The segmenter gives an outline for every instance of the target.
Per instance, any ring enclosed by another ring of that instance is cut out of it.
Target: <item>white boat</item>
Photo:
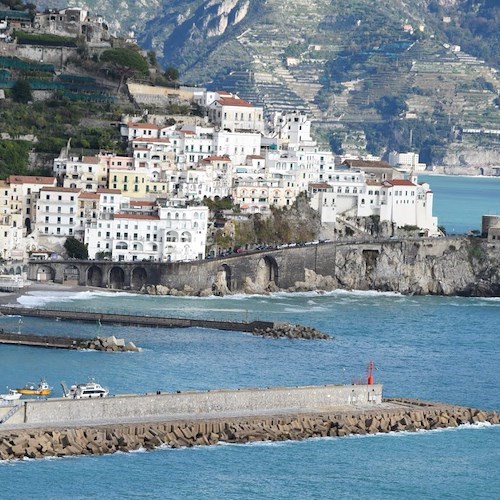
[[[27,286],[29,282],[25,280],[22,276],[18,275],[0,275],[0,291],[7,292],[13,292],[21,289]]]
[[[22,395],[21,393],[11,388],[7,394],[0,394],[0,399],[4,400],[5,401],[12,401],[20,399],[20,398]]]
[[[90,379],[87,383],[81,384],[76,384],[71,386],[68,391],[66,387],[62,382],[63,393],[63,397],[73,399],[102,398],[108,396],[109,390],[103,387],[92,379]]]

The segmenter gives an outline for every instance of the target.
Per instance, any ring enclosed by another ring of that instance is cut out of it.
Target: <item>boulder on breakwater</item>
[[[274,323],[273,327],[262,328],[257,328],[252,331],[253,335],[275,338],[306,339],[319,339],[324,340],[333,338],[328,335],[314,328],[302,325],[285,323]]]
[[[86,341],[81,344],[80,348],[85,349],[89,349],[101,351],[116,352],[137,352],[141,350],[132,342],[125,343],[125,339],[117,339],[114,335],[109,337],[97,337],[91,340]]]
[[[476,409],[436,404],[421,404],[417,401],[406,405],[406,401],[400,400],[407,408],[389,410],[375,408],[363,411],[341,412],[337,414],[309,414],[277,416],[231,417],[206,420],[194,420],[121,424],[74,428],[2,430],[0,425],[0,460],[46,457],[50,456],[91,455],[131,451],[141,448],[150,449],[160,446],[166,446],[174,448],[216,444],[220,442],[239,443],[266,441],[300,440],[313,437],[336,437],[405,431],[429,430],[485,422],[500,424],[500,415],[495,412],[487,412]]]

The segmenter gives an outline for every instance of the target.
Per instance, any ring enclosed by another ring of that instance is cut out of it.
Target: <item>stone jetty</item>
[[[331,338],[330,336],[314,328],[302,325],[285,323],[274,323],[273,327],[259,328],[254,329],[253,335],[275,338],[306,339],[315,339],[326,340]]]
[[[186,447],[227,443],[244,443],[262,441],[300,440],[313,437],[336,437],[406,431],[412,432],[486,422],[500,424],[499,415],[495,412],[445,404],[406,399],[383,399],[381,384],[354,384],[293,387],[248,388],[222,390],[165,392],[160,390],[142,395],[125,395],[87,399],[50,398],[46,400],[17,401],[0,407],[0,459],[40,458],[50,456],[101,454],[159,447]]]
[[[0,428],[0,459],[5,460],[54,456],[89,455],[107,454],[119,451],[125,452],[143,448],[147,450],[162,446],[174,448],[213,445],[220,443],[243,443],[267,441],[301,440],[314,437],[337,437],[406,431],[413,432],[486,422],[500,424],[499,414],[471,408],[405,400],[391,399],[392,409],[376,409],[360,411],[345,411],[329,414],[298,414],[252,417],[231,417],[201,420],[197,419],[162,422],[134,423],[95,426],[24,429],[5,431]]]
[[[53,318],[58,320],[100,323],[132,325],[152,327],[171,328],[181,328],[196,327],[247,332],[267,337],[280,338],[326,339],[331,337],[313,328],[302,325],[294,325],[280,322],[260,321],[245,322],[235,321],[228,321],[206,320],[191,318],[182,318],[160,317],[100,313],[81,311],[54,310],[35,308],[27,308],[7,306],[0,306],[0,314]]]
[[[68,336],[44,336],[32,334],[26,334],[7,332],[0,330],[0,344],[22,345],[26,346],[37,347],[67,349],[89,349],[101,351],[116,352],[137,352],[141,350],[132,342],[126,343],[124,339],[118,339],[114,336],[106,337],[98,337],[91,339],[70,337]]]

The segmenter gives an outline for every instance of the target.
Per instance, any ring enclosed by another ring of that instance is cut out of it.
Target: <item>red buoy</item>
[[[373,385],[374,383],[373,371],[374,365],[373,361],[370,361],[368,367],[367,385]]]

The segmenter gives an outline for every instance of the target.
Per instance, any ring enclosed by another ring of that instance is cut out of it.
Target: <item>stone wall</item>
[[[59,456],[105,454],[121,451],[125,452],[141,448],[152,449],[159,446],[175,447],[187,447],[205,445],[214,445],[220,442],[239,443],[267,441],[300,440],[313,437],[336,437],[405,431],[429,430],[483,422],[499,423],[499,415],[494,412],[486,412],[469,408],[400,401],[402,408],[394,410],[369,410],[361,412],[353,412],[234,418],[224,418],[197,420],[187,420],[73,428],[34,429],[2,431],[0,426],[0,460]]]
[[[107,420],[120,420],[144,418],[174,418],[180,415],[206,415],[212,417],[222,414],[240,412],[246,414],[259,414],[259,412],[282,412],[299,411],[305,409],[309,411],[330,411],[341,404],[351,406],[371,404],[375,405],[381,403],[382,387],[379,383],[372,385],[333,385],[302,387],[282,387],[231,390],[197,391],[140,395],[125,395],[87,400],[77,400],[62,398],[53,398],[43,401],[30,400],[24,402],[25,409],[7,423],[23,422],[29,425],[48,425],[57,422],[82,422],[89,423]]]
[[[295,291],[347,289],[391,291],[407,294],[500,296],[500,246],[490,245],[484,238],[448,237],[444,238],[416,238],[400,240],[375,240],[359,242],[338,242],[234,255],[228,258],[180,263],[115,262],[79,261],[64,262],[42,261],[29,263],[28,279],[36,280],[39,269],[43,266],[51,269],[53,281],[63,283],[64,269],[70,265],[79,268],[79,285],[133,289],[153,294],[200,295],[235,293],[267,293],[280,290]],[[112,283],[111,277],[116,269],[124,276],[121,284]],[[94,282],[89,277],[91,268],[98,268],[101,278]],[[142,274],[147,277],[145,283],[133,278]]]

